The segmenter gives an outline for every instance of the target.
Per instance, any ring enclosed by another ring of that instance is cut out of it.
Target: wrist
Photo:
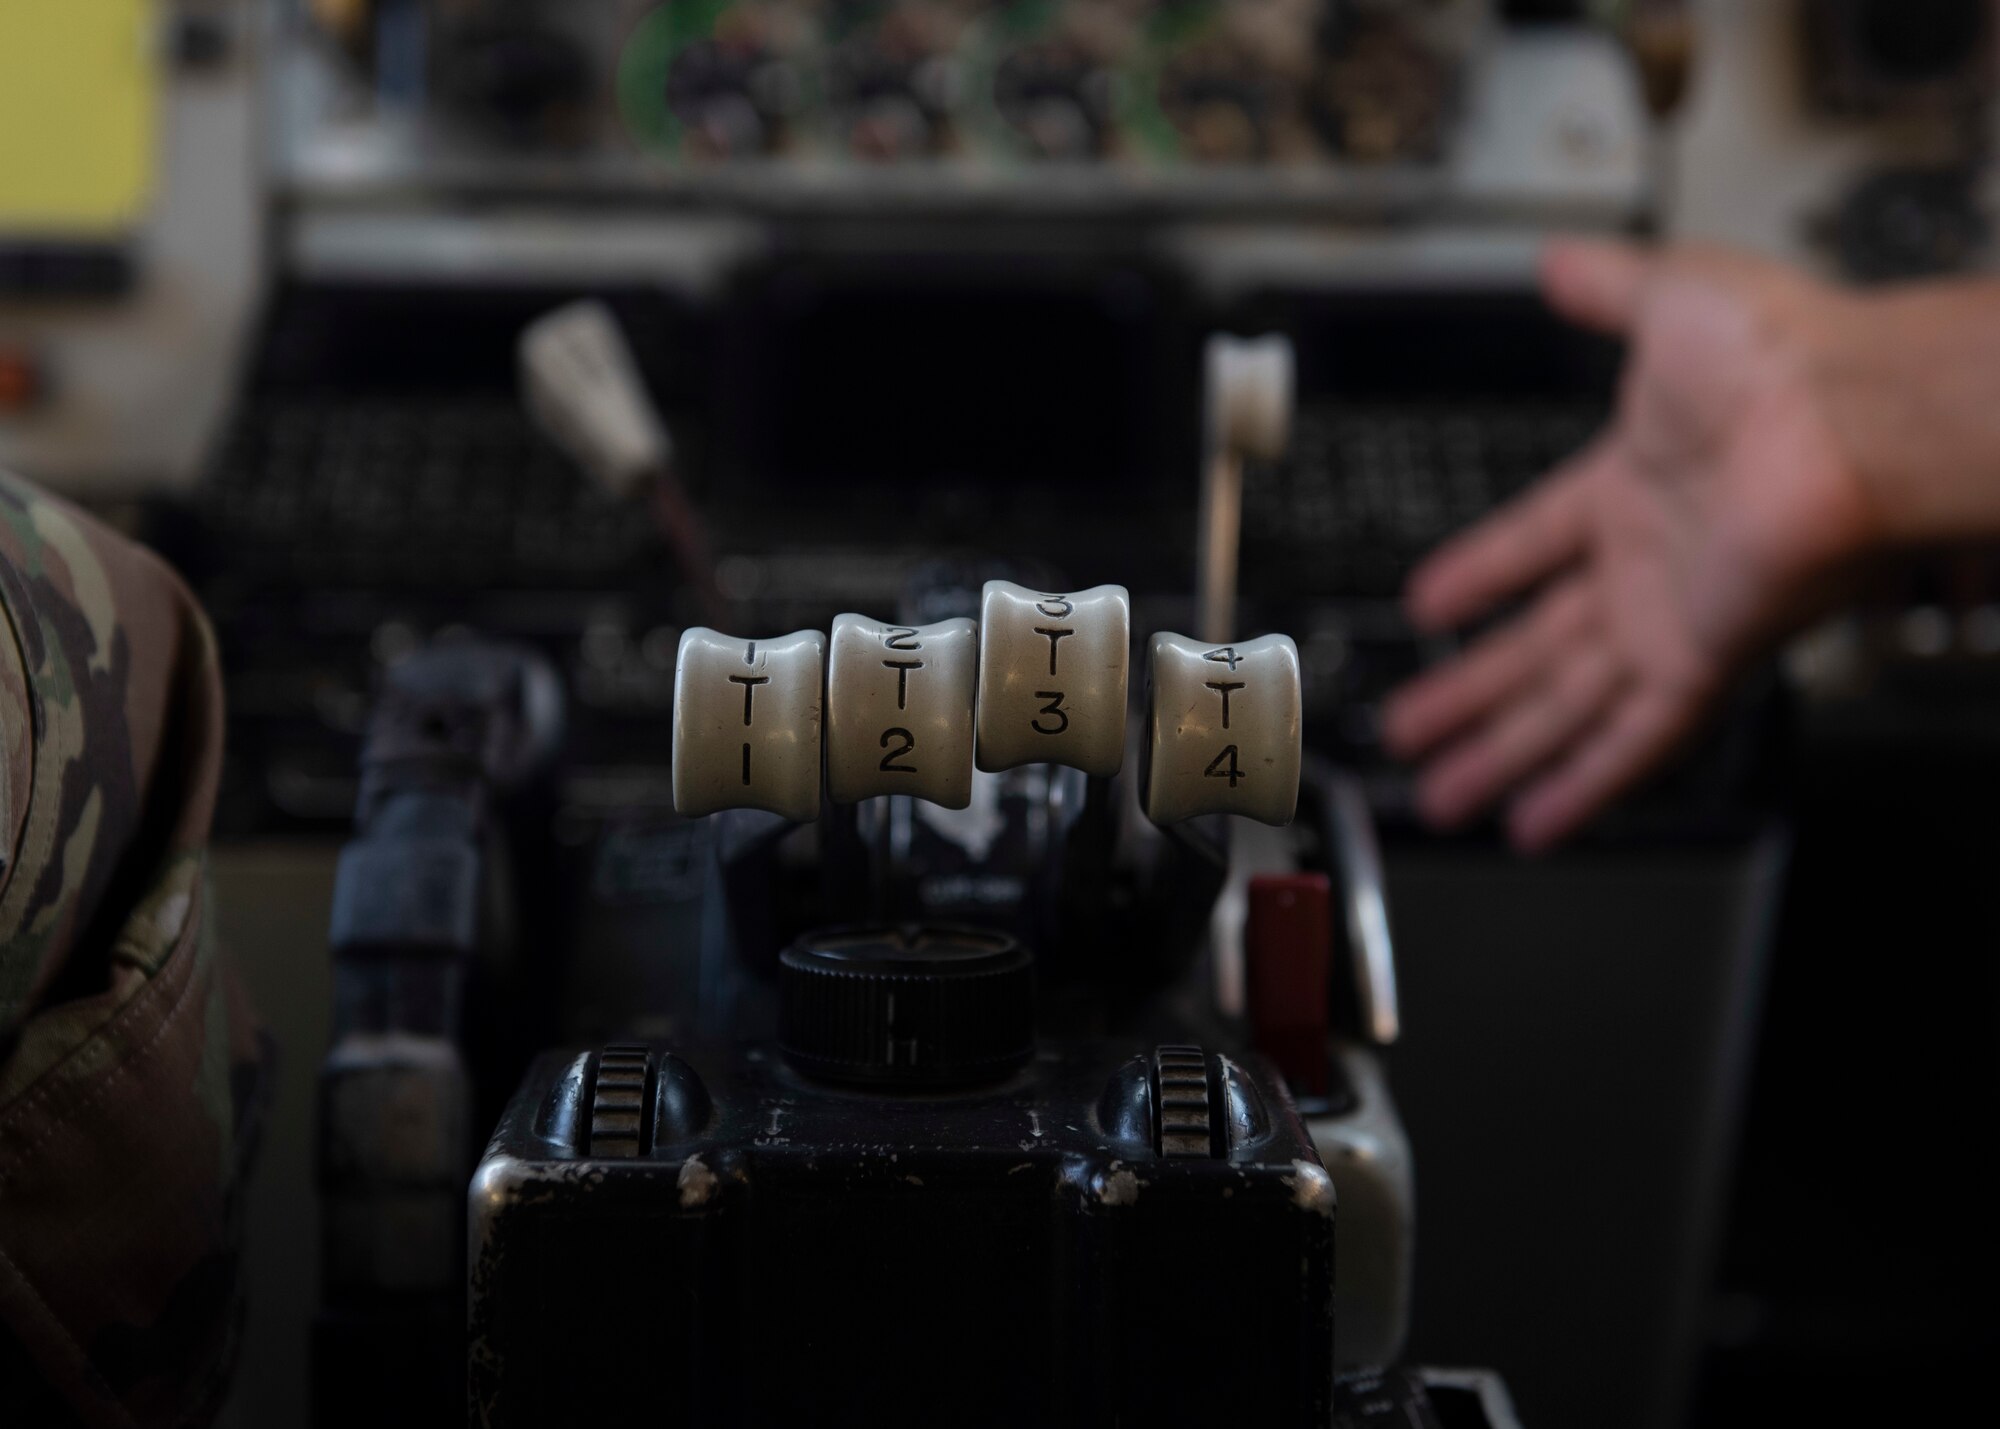
[[[1814,341],[1814,370],[1823,412],[1840,458],[1869,514],[1869,546],[1899,550],[1946,541],[2000,535],[2000,400],[1992,375],[2000,369],[2000,283],[1930,283],[1872,295],[1828,292]]]

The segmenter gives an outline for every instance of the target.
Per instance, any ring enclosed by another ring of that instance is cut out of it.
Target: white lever
[[[1288,444],[1295,398],[1295,358],[1290,340],[1276,335],[1248,340],[1218,334],[1210,339],[1205,355],[1206,425],[1200,513],[1198,588],[1202,637],[1220,644],[1234,627],[1241,531],[1243,464],[1245,457],[1272,461],[1282,456]]]
[[[523,331],[518,348],[523,394],[528,410],[551,437],[613,495],[625,494],[667,466],[671,453],[670,440],[613,314],[601,301],[580,301],[544,314]]]
[[[524,404],[545,433],[615,499],[649,486],[654,520],[707,619],[721,621],[728,611],[717,584],[711,543],[700,515],[674,465],[672,442],[614,314],[603,303],[586,300],[551,311],[527,327],[518,341],[518,355]]]

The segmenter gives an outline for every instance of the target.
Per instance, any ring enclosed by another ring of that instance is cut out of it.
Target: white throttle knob
[[[1235,645],[1214,646],[1169,633],[1155,634],[1151,645],[1143,796],[1145,812],[1157,824],[1169,824],[1207,813],[1237,814],[1276,826],[1290,822],[1296,809],[1302,754],[1302,702],[1300,660],[1292,639],[1276,634]]]
[[[827,669],[826,756],[829,794],[836,802],[849,803],[876,795],[907,794],[956,810],[968,807],[971,797],[978,634],[973,621],[960,618],[922,627],[890,625],[855,614],[842,614],[833,622]]]
[[[1220,335],[1210,338],[1206,353],[1206,377],[1213,441],[1228,450],[1267,461],[1282,458],[1289,443],[1295,395],[1295,356],[1290,340],[1278,334],[1249,340]]]
[[[613,495],[622,495],[668,462],[671,443],[615,315],[603,303],[586,299],[541,316],[522,333],[517,349],[526,404],[543,429]]]
[[[678,648],[674,695],[673,797],[677,812],[691,817],[731,808],[761,808],[801,823],[818,818],[820,803],[822,683],[827,638],[815,631],[802,631],[773,639],[744,640],[701,627],[685,632]]]
[[[1041,761],[1067,765],[1096,776],[1113,776],[1122,764],[1126,725],[1131,604],[1125,587],[1108,584],[1069,594],[1042,593],[999,580],[984,586],[979,630],[978,767],[990,773]]]

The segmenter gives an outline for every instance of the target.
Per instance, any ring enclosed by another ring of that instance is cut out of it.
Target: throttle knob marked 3
[[[992,773],[1031,763],[1060,763],[1103,778],[1115,775],[1122,765],[1125,741],[1130,640],[1130,597],[1125,587],[1107,584],[1068,594],[1041,593],[1006,581],[990,581],[984,586],[979,631],[979,698],[977,704],[978,768]]]

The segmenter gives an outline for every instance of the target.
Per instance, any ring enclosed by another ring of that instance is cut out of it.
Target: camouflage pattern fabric
[[[205,845],[220,767],[223,710],[213,637],[191,598],[164,564],[67,505],[0,475],[0,1043],[0,1424],[177,1425],[211,1418],[221,1395],[236,1332],[238,1191],[260,1101],[263,1040],[216,952],[206,894]]]

